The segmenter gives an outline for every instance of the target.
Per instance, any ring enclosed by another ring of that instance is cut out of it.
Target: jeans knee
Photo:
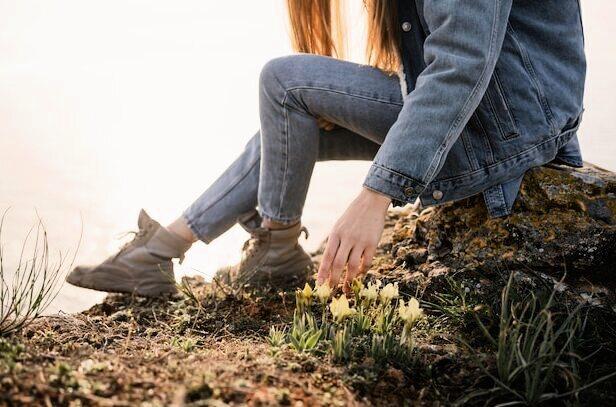
[[[271,89],[276,87],[285,89],[285,73],[288,72],[290,64],[290,56],[283,57],[280,57],[269,60],[263,67],[260,73],[259,81],[260,83],[260,88],[264,90]]]
[[[310,65],[317,63],[318,56],[309,54],[294,54],[280,57],[269,60],[263,67],[260,74],[260,85],[269,90],[273,84],[286,91],[290,87],[303,84],[310,73]]]

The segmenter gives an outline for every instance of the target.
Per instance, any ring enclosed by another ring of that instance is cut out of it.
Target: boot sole
[[[109,268],[101,272],[76,268],[66,277],[66,281],[71,284],[80,287],[104,292],[132,294],[147,297],[158,297],[165,294],[172,294],[177,293],[175,283],[165,279],[163,272],[172,274],[173,270],[153,271],[154,270],[147,271],[127,270],[116,268]],[[101,275],[98,281],[94,280],[99,272]],[[160,272],[160,276],[155,274]]]

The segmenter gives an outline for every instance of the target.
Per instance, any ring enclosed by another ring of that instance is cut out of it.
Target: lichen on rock
[[[409,208],[390,213],[388,220],[391,230],[384,234],[381,247],[394,262],[375,271],[388,274],[394,279],[401,279],[413,284],[437,271],[442,274],[443,270],[486,273],[496,270],[529,271],[545,273],[558,278],[565,274],[611,286],[616,279],[616,174],[587,163],[585,167],[577,169],[556,165],[533,168],[526,173],[511,215],[499,218],[490,218],[480,195],[424,210]]]

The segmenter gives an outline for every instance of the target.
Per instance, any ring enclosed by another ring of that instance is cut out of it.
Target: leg
[[[248,218],[256,214],[261,147],[260,131],[248,143],[244,151],[220,177],[176,220],[166,228],[193,244],[197,239],[208,243],[223,233],[240,220]],[[338,127],[330,131],[320,130],[318,160],[371,160],[378,150],[379,145],[345,128]]]
[[[239,221],[243,224],[257,216],[256,208],[260,173],[261,135],[259,131],[247,144],[245,150],[219,178],[192,204],[184,211],[183,215],[171,224],[168,229],[188,241],[193,242],[199,240],[209,243]],[[371,160],[378,150],[378,144],[351,131],[340,126],[330,131],[319,130],[318,160]]]
[[[171,227],[177,234],[208,243],[228,229],[239,220],[253,218],[258,202],[261,214],[268,220],[282,224],[295,224],[300,218],[314,164],[318,160],[372,159],[389,128],[395,121],[402,105],[402,99],[398,77],[389,76],[374,68],[330,58],[311,55],[295,55],[270,61],[263,69],[260,80],[260,112],[262,129],[249,142],[241,155],[183,214]],[[330,132],[318,128],[317,117],[322,117],[339,126]]]
[[[176,230],[184,234],[191,233],[192,241],[199,240],[209,243],[239,221],[250,219],[256,214],[255,208],[257,204],[257,191],[259,180],[260,152],[261,146],[259,131],[246,145],[242,153],[200,197],[183,212],[182,216],[170,226],[176,226]],[[187,225],[190,231],[185,230]]]
[[[261,150],[262,160],[260,170],[258,197],[259,212],[264,219],[284,224],[292,224],[300,219],[313,167],[319,156],[319,144],[328,136],[319,137],[318,118],[323,118],[377,144],[381,143],[400,112],[403,102],[397,77],[388,76],[375,68],[342,61],[332,58],[309,55],[295,55],[270,61],[265,67],[261,76],[260,109],[262,145]]]
[[[299,223],[314,163],[319,159],[371,159],[397,117],[402,105],[402,98],[397,79],[370,67],[312,55],[297,55],[270,61],[262,71],[260,102],[261,132],[248,143],[244,152],[202,196],[184,212],[182,219],[170,226],[171,232],[175,229],[180,233],[171,233],[142,212],[139,218],[139,231],[133,241],[101,264],[93,267],[76,267],[66,280],[79,286],[108,291],[130,292],[152,296],[175,291],[172,258],[181,257],[196,237],[208,243],[238,221],[255,232],[252,240],[258,244],[247,246],[257,252],[257,258],[251,256],[251,262],[243,262],[246,277],[260,270],[258,281],[273,281],[273,274],[297,284],[298,279],[288,279],[284,274],[306,277],[301,264],[313,264],[296,242],[302,230],[299,226],[277,231],[259,228],[261,217],[254,207],[258,204],[261,215],[270,221],[282,224]],[[323,118],[339,126],[330,132],[318,129],[317,118]]]

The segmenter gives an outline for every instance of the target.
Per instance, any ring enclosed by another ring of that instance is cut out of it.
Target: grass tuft
[[[31,229],[23,242],[16,268],[10,273],[5,267],[5,260],[2,241],[2,233],[7,210],[0,220],[0,337],[6,337],[20,331],[34,319],[41,315],[57,295],[61,286],[63,267],[68,259],[59,252],[57,263],[52,262],[45,226],[40,218],[36,226]],[[69,266],[71,267],[75,258],[74,256]],[[30,246],[30,254],[25,255]]]
[[[461,400],[464,404],[476,398],[485,398],[485,404],[502,406],[523,405],[534,406],[558,402],[578,403],[581,392],[615,376],[616,371],[591,381],[586,381],[580,374],[580,363],[583,359],[579,351],[586,317],[583,304],[566,306],[564,301],[556,301],[558,292],[554,290],[547,292],[531,292],[519,298],[513,288],[513,273],[509,279],[502,291],[498,330],[497,335],[493,335],[481,319],[477,317],[477,322],[483,333],[494,348],[494,368],[487,368],[476,349],[467,344],[467,348],[478,357],[479,365],[485,376],[492,380],[493,388],[474,390]]]

